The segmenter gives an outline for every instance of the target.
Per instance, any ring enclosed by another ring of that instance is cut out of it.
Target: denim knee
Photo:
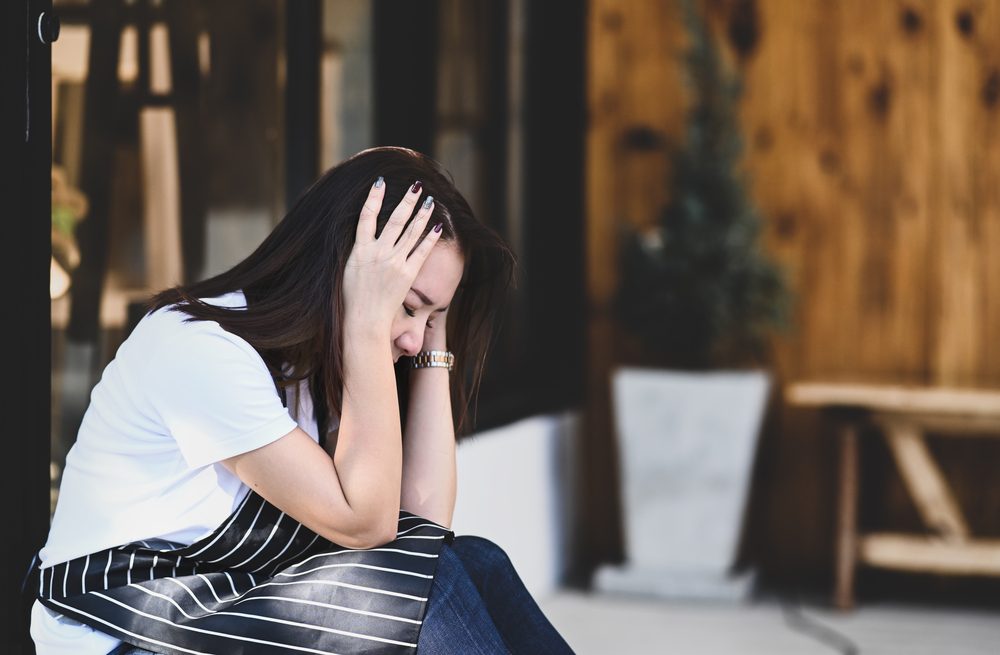
[[[454,587],[457,580],[462,576],[466,576],[467,573],[460,558],[449,545],[444,545],[441,549],[439,555],[439,560],[435,574],[435,585],[439,587],[443,590],[449,590]]]
[[[437,653],[445,655],[511,655],[472,580],[459,556],[450,545],[444,544],[440,551],[439,559],[418,642],[418,653]]]
[[[484,579],[495,573],[509,570],[513,568],[513,564],[503,548],[489,539],[475,535],[461,535],[455,537],[452,547],[459,556],[469,573],[480,579]]]

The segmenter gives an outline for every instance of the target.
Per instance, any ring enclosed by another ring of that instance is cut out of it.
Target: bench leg
[[[858,494],[858,428],[854,421],[846,421],[840,426],[839,443],[840,466],[839,471],[835,585],[834,604],[838,609],[852,609],[854,602],[854,582],[857,554],[857,516]]]

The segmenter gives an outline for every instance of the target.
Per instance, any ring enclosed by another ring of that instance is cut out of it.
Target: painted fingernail
[[[436,224],[434,228],[433,228],[435,232],[440,232],[443,224],[439,222],[439,223]]]
[[[422,186],[422,182],[418,181],[415,181],[411,187],[410,192],[413,193],[419,192]]]
[[[434,198],[432,197],[434,196],[427,196],[424,201],[422,207],[425,210],[429,209],[433,203]]]
[[[384,178],[380,175],[375,182],[374,187],[374,188],[378,189],[382,187],[384,183]]]

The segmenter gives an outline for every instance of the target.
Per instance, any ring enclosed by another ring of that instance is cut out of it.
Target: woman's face
[[[424,343],[424,336],[428,322],[437,330],[444,330],[443,310],[447,309],[454,296],[463,273],[464,259],[454,242],[439,241],[434,246],[417,275],[411,288],[393,321],[391,334],[393,361],[397,361],[400,356],[414,356],[420,351]],[[431,304],[424,304],[428,299]]]

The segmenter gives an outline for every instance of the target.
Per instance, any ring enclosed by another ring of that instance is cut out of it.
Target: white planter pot
[[[614,419],[619,448],[624,503],[626,563],[622,566],[602,566],[595,575],[594,586],[604,591],[641,593],[673,598],[741,599],[748,594],[753,575],[733,576],[729,573],[736,555],[744,517],[755,450],[770,385],[770,375],[764,371],[746,371],[693,373],[656,369],[624,367],[613,371],[612,384]]]

